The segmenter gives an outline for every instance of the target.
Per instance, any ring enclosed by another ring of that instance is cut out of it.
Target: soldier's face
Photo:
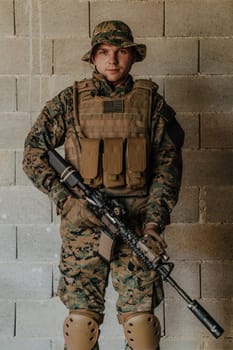
[[[98,72],[104,75],[108,81],[113,83],[116,86],[122,83],[129,72],[134,61],[134,56],[132,48],[119,48],[119,47],[107,44],[100,44],[97,48],[92,59],[92,62],[95,66]]]

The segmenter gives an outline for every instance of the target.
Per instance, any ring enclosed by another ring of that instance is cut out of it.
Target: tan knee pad
[[[160,323],[157,317],[153,314],[149,312],[139,312],[137,313],[132,313],[122,314],[119,318],[121,323],[123,324],[125,336],[129,346],[134,350],[156,350],[159,345],[161,334],[161,328]]]
[[[70,312],[69,316],[65,320],[63,329],[65,341],[68,350],[91,350],[97,342],[99,335],[99,325],[101,322],[101,315],[97,314],[97,313],[86,310],[75,310]]]

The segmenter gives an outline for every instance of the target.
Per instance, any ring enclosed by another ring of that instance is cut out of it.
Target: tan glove
[[[165,253],[165,249],[167,248],[167,244],[162,234],[158,233],[158,225],[155,223],[146,223],[144,229],[144,238],[146,239],[148,238],[150,242],[154,242],[155,243],[151,243],[154,250],[158,255],[161,255]]]
[[[140,240],[150,249],[157,255],[160,256],[164,255],[167,245],[162,235],[157,232],[156,233],[157,225],[153,223],[149,223],[145,225],[144,231],[144,235]],[[132,256],[130,260],[129,267],[130,270],[138,269],[142,267],[143,266],[143,262],[139,259],[138,258],[134,252],[132,252]]]
[[[64,203],[63,204],[61,215],[63,219],[67,220],[67,222],[73,226],[78,227],[83,226],[90,227],[97,226],[101,226],[101,221],[87,208],[87,204],[86,200],[78,198],[76,198],[72,196],[68,196]]]

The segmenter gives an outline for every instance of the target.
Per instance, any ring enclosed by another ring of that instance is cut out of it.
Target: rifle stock
[[[216,338],[220,337],[224,331],[223,329],[204,308],[196,300],[191,298],[177,283],[170,275],[174,265],[173,263],[167,262],[168,258],[165,256],[159,257],[152,251],[146,247],[143,247],[141,242],[135,233],[125,225],[124,218],[126,214],[125,210],[117,200],[105,197],[99,190],[90,188],[90,187],[84,184],[81,176],[78,171],[71,166],[56,150],[48,150],[48,162],[57,173],[60,179],[68,188],[73,194],[76,187],[83,192],[83,198],[87,199],[89,209],[101,220],[108,237],[113,240],[119,238],[121,238],[133,251],[137,256],[148,268],[159,272],[164,281],[168,282],[186,302],[189,308],[192,312],[212,334]]]

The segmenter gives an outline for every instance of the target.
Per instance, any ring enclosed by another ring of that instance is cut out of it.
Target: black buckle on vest
[[[112,100],[107,101],[104,101],[103,104],[103,112],[106,113],[123,113],[124,111],[124,100]]]

